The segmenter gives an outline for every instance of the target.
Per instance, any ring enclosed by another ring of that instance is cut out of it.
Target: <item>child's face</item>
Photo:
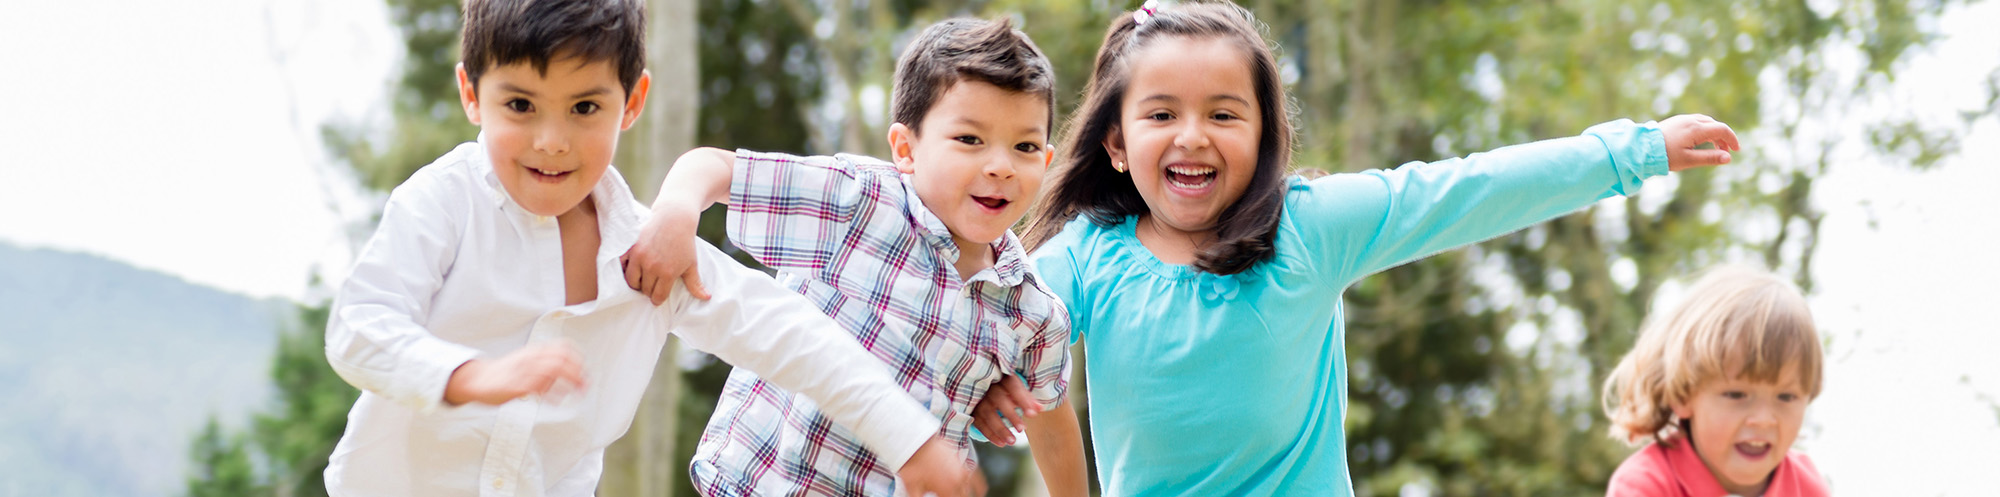
[[[1037,195],[1051,155],[1047,147],[1049,113],[1046,100],[1029,93],[1009,91],[985,82],[969,80],[953,84],[924,116],[920,135],[899,122],[891,126],[890,141],[898,169],[909,174],[919,198],[949,229],[962,246],[992,244],[1023,216]]]
[[[1787,454],[1799,431],[1808,401],[1794,368],[1787,368],[1776,383],[1751,381],[1740,377],[1706,382],[1683,404],[1672,407],[1677,416],[1689,420],[1691,431],[1688,435],[1701,459],[1725,489],[1740,495],[1758,495],[1774,470]]]
[[[1131,81],[1123,102],[1120,122],[1103,144],[1114,162],[1124,162],[1137,189],[1156,222],[1185,233],[1213,232],[1220,214],[1242,196],[1255,174],[1262,121],[1249,60],[1240,48],[1219,37],[1173,37],[1155,40],[1131,59]]]
[[[514,201],[533,214],[555,217],[579,207],[610,166],[620,131],[630,127],[640,112],[650,77],[642,75],[628,99],[610,62],[586,62],[573,57],[549,61],[545,75],[526,62],[488,68],[479,81],[476,94],[461,64],[458,71],[462,104],[470,121],[480,126],[497,178]]]

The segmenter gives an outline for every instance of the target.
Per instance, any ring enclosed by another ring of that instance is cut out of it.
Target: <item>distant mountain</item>
[[[0,242],[0,496],[155,496],[179,494],[186,480],[188,443],[211,413],[219,416],[225,426],[243,427],[249,414],[271,397],[270,362],[278,331],[294,317],[293,304],[279,299],[252,299],[94,255],[25,248]]]

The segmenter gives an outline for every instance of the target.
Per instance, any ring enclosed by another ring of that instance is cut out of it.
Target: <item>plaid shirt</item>
[[[942,420],[941,434],[970,462],[970,413],[992,385],[1010,373],[1019,376],[1045,408],[1052,408],[1066,395],[1070,334],[1068,314],[1060,301],[1030,270],[1018,239],[1010,231],[993,245],[997,254],[994,266],[962,281],[952,263],[960,255],[945,225],[921,203],[907,179],[888,163],[862,156],[806,157],[738,151],[731,187],[727,227],[730,241],[779,273],[780,282],[812,300],[891,369],[894,379]],[[831,422],[811,400],[773,386],[746,370],[736,369],[730,376],[697,449],[691,471],[697,488],[706,495],[888,495],[895,491],[895,471],[858,442],[853,433]]]

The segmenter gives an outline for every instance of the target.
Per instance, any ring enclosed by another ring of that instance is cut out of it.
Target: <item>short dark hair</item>
[[[606,61],[614,65],[620,82],[627,95],[631,93],[644,68],[646,58],[644,28],[646,23],[642,0],[467,0],[463,14],[462,58],[468,78],[475,88],[481,75],[490,68],[526,61],[545,75],[550,59],[576,57],[588,62]]]
[[[893,121],[904,125],[919,133],[923,118],[952,85],[965,80],[981,81],[1008,91],[1026,93],[1041,98],[1049,107],[1049,119],[1044,129],[1051,129],[1053,124],[1055,81],[1051,63],[1026,34],[1013,28],[1010,21],[1003,19],[995,21],[967,18],[953,18],[931,25],[918,35],[900,57],[895,70],[891,101]]]
[[[1274,242],[1281,217],[1292,148],[1291,106],[1263,26],[1248,9],[1229,3],[1204,1],[1156,9],[1143,23],[1128,12],[1114,20],[1100,48],[1081,105],[1073,111],[1058,149],[1061,156],[1050,170],[1043,197],[1030,222],[1024,244],[1031,252],[1060,232],[1069,221],[1082,214],[1099,226],[1116,226],[1129,217],[1150,212],[1129,175],[1114,169],[1103,142],[1121,121],[1124,100],[1131,82],[1130,57],[1156,40],[1175,37],[1212,38],[1230,41],[1245,53],[1262,120],[1256,169],[1241,198],[1219,214],[1214,242],[1198,250],[1194,268],[1222,276],[1246,271],[1275,254]]]

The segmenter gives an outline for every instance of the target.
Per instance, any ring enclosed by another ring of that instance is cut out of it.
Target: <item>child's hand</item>
[[[695,233],[700,217],[700,209],[667,202],[656,207],[654,213],[641,228],[637,242],[621,257],[626,281],[631,288],[649,296],[654,305],[660,305],[669,297],[674,280],[680,279],[694,298],[708,300],[711,296],[705,291],[695,267]]]
[[[934,436],[917,450],[898,472],[898,477],[903,484],[907,495],[911,497],[956,497],[984,495],[984,488],[974,488],[976,482],[970,477],[966,461],[958,456],[954,446],[940,437]]]
[[[1728,125],[1701,114],[1685,114],[1671,117],[1659,123],[1665,143],[1670,171],[1727,164],[1732,160],[1729,152],[1739,150],[1738,138]],[[1701,148],[1705,143],[1713,147]]]
[[[1025,385],[1018,377],[1007,375],[1003,380],[987,391],[985,396],[975,408],[973,425],[995,446],[1005,447],[1015,444],[1013,430],[1003,423],[1003,418],[1015,428],[1026,427],[1025,418],[1041,413],[1039,403],[1035,402]]]
[[[451,374],[445,390],[444,400],[453,405],[460,405],[470,402],[499,405],[530,394],[549,394],[561,381],[566,381],[580,392],[585,387],[580,358],[572,346],[565,341],[531,345],[492,361],[476,359],[464,363]]]

